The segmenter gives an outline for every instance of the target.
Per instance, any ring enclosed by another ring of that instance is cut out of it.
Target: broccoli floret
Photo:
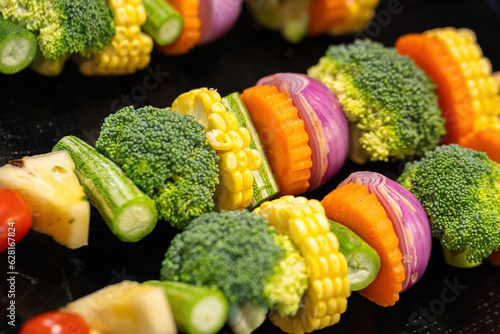
[[[308,74],[321,81],[336,94],[351,125],[351,145],[350,158],[362,164],[368,159],[373,161],[405,158],[421,154],[436,147],[445,131],[444,122],[438,104],[434,85],[430,78],[408,57],[399,55],[394,48],[386,48],[381,44],[366,40],[358,40],[349,45],[331,46],[324,57],[320,59],[319,63],[309,69]]]
[[[295,248],[288,236],[280,234],[275,234],[275,242],[284,249],[280,262],[274,269],[274,273],[266,279],[264,287],[264,295],[268,303],[269,307],[276,311],[282,316],[291,315],[295,315],[299,307],[301,298],[308,285],[308,281],[307,270],[305,260],[301,255],[298,249]]]
[[[155,201],[160,218],[169,222],[176,228],[182,229],[194,218],[204,213],[212,211],[214,204],[213,197],[218,179],[218,158],[215,151],[207,143],[203,126],[196,121],[193,116],[177,114],[170,109],[160,109],[152,107],[145,107],[136,110],[132,107],[126,107],[111,115],[106,118],[102,127],[100,136],[96,143],[96,149],[112,160],[122,168],[127,176],[132,179],[137,186]]]
[[[114,15],[112,11],[106,4],[106,0],[7,0],[6,4],[0,7],[0,13],[6,18],[15,22],[29,30],[38,33],[38,43],[43,56],[48,59],[54,60],[72,53],[79,53],[85,56],[99,52],[110,44],[115,33]]]
[[[269,228],[263,218],[247,211],[237,211],[205,214],[193,220],[187,229],[174,237],[162,263],[161,276],[163,280],[179,281],[204,286],[214,286],[222,290],[230,302],[242,304],[249,303],[256,306],[276,308],[285,313],[297,311],[301,297],[307,286],[305,261],[294,248],[288,237],[278,236],[273,228]]]
[[[446,146],[440,146],[434,151],[426,153],[424,158],[417,162],[410,163],[404,170],[398,181],[407,188],[420,200],[426,211],[431,225],[432,235],[440,240],[445,252],[449,251],[453,254],[445,253],[448,262],[453,265],[466,267],[468,263],[462,263],[459,254],[463,254],[470,266],[475,262],[479,262],[490,254],[500,245],[500,165],[488,159],[485,153],[475,151],[453,144]]]

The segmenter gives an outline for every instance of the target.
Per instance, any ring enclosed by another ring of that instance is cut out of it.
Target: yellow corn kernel
[[[337,313],[337,300],[334,298],[332,298],[327,301],[327,309],[326,313],[331,314]]]
[[[224,119],[226,123],[227,131],[233,131],[238,129],[238,121],[236,117],[233,113],[229,112],[225,112],[225,113],[221,115]]]
[[[114,11],[119,8],[123,6],[125,3],[125,1],[123,0],[108,0],[107,3],[110,8]]]
[[[139,58],[139,61],[137,65],[137,69],[142,69],[146,67],[150,62],[150,58],[151,59],[149,54],[145,55],[141,55]]]
[[[126,26],[128,22],[128,18],[126,9],[122,6],[123,7],[118,7],[115,11],[115,22],[116,26]]]
[[[320,277],[327,277],[328,274],[329,276],[329,264],[328,259],[327,259],[324,257],[320,257],[318,258],[318,262],[320,273]],[[329,298],[329,296],[328,296],[324,298]]]
[[[205,91],[199,91],[194,97],[194,102],[193,100],[194,107],[193,114],[198,122],[199,122],[205,126],[207,125],[207,120],[210,113],[211,106],[213,103],[212,97]]]
[[[98,63],[100,66],[104,66],[108,64],[110,60],[110,54],[108,53],[102,53],[99,58]],[[89,64],[91,63],[89,62],[88,62]]]
[[[152,38],[148,35],[144,33],[141,32],[138,36],[139,40],[141,44],[141,54],[143,55],[147,55],[148,57],[149,58],[154,46]]]
[[[308,231],[307,226],[303,220],[301,219],[291,219],[289,223],[289,234],[291,239],[295,244],[300,245],[301,241],[305,239],[308,234]]]
[[[307,237],[305,241],[299,248],[302,253],[308,254],[312,254],[315,256],[319,255],[319,246],[315,238],[311,237]]]
[[[137,39],[133,39],[130,43],[129,49],[129,53],[130,57],[134,57],[137,58],[137,61],[133,64],[137,65],[138,63],[138,57],[136,57],[140,54],[141,50],[141,44],[139,40]]]
[[[256,213],[268,221],[268,225],[276,227],[277,233],[288,234],[293,242],[300,251],[306,262],[309,281],[309,286],[302,300],[303,305],[294,317],[280,317],[272,312],[271,321],[287,333],[299,333],[317,330],[338,322],[347,304],[347,298],[350,294],[347,276],[348,268],[346,259],[339,251],[338,241],[335,235],[329,231],[329,224],[319,201],[287,196],[268,202],[263,203]]]
[[[243,127],[239,127],[236,131],[239,135],[243,142],[242,147],[244,149],[248,147],[251,143],[251,135],[248,129],[247,129]]]
[[[130,50],[130,44],[129,40],[122,40],[122,41],[118,43],[117,52],[120,57],[126,57],[128,54]]]
[[[127,65],[129,62],[129,58],[126,56],[120,56],[119,59],[119,63],[118,68],[124,69]]]
[[[126,4],[123,8],[125,9],[126,17],[127,17],[125,25],[136,25],[137,19],[136,15],[136,11],[135,7],[129,4]]]
[[[115,34],[114,40],[120,42],[126,39],[127,39],[127,34],[128,32],[126,27],[121,26],[117,26],[115,29],[116,33]]]
[[[224,132],[226,132],[226,126],[224,120],[220,115],[216,113],[213,113],[208,116],[207,123],[206,131],[208,132],[215,129]]]
[[[243,141],[238,132],[234,131],[227,131],[227,134],[231,140],[233,145],[233,151],[237,152],[240,151],[245,155],[245,160],[247,160],[246,154],[242,151],[243,149]]]
[[[220,114],[222,115],[225,111],[226,113],[226,109],[223,104],[219,102],[214,102],[210,107],[210,113],[213,113]]]
[[[208,90],[208,93],[211,97],[214,102],[219,103],[220,103],[222,99],[219,93],[215,89],[212,89]]]
[[[241,209],[248,207],[250,205],[253,198],[253,188],[251,187],[247,189],[245,189],[241,192],[242,196],[242,202],[240,206]]]
[[[193,98],[195,94],[193,91],[189,91],[191,92],[186,92],[180,95],[176,98],[172,104],[171,108],[177,113],[182,115],[184,114],[188,114],[192,108],[193,102]]]
[[[129,39],[131,39],[137,37],[141,31],[139,26],[138,25],[134,25],[127,28],[127,35]]]
[[[249,149],[251,150],[246,150],[244,151],[247,157],[248,164],[248,168],[251,170],[259,170],[262,165],[262,156],[259,151],[258,151],[254,149]]]
[[[238,168],[240,171],[248,168],[248,160],[245,151],[240,150],[240,151],[235,152],[236,157],[238,162]]]
[[[227,152],[229,153],[220,154],[219,157],[219,169],[230,173],[236,171],[238,166],[238,162],[236,156],[233,152]]]
[[[251,189],[253,186],[254,181],[254,177],[252,172],[251,170],[247,168],[241,172],[243,180],[243,189]]]
[[[232,211],[237,209],[241,207],[242,199],[242,192],[232,193],[228,190],[227,189],[223,188],[219,195],[219,199],[218,203],[219,207],[219,211],[223,210]]]
[[[119,57],[116,55],[112,54],[110,57],[110,59],[106,67],[107,69],[112,70],[118,68],[120,61]]]
[[[147,19],[147,15],[144,7],[141,2],[141,4],[136,6],[135,8],[136,14],[136,20],[135,24],[139,26],[141,26],[145,23]]]
[[[223,171],[220,174],[220,178],[223,186],[232,193],[241,192],[243,188],[243,179],[242,175],[240,171],[237,170],[231,173],[230,173]]]
[[[219,151],[225,151],[230,150],[233,146],[231,139],[226,133],[219,130],[213,130],[209,132],[207,132],[207,140],[210,146],[216,150]]]

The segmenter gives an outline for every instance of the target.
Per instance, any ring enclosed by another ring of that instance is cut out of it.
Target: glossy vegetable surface
[[[309,144],[311,148],[313,165],[311,169],[310,185],[307,191],[312,191],[330,180],[342,167],[347,156],[349,138],[347,120],[335,95],[322,83],[303,74],[291,73],[279,73],[259,79],[257,84],[276,86],[280,92],[284,92],[293,102],[298,111],[300,119],[304,121],[305,129],[309,136]]]
[[[20,329],[19,334],[90,334],[90,328],[80,316],[71,313],[59,311],[50,311],[37,315],[24,324],[22,328]]]
[[[28,233],[32,225],[32,217],[31,212],[28,206],[19,194],[13,190],[5,188],[0,188],[0,253],[8,249],[7,248],[12,247]]]
[[[431,234],[429,222],[424,209],[421,204],[411,192],[396,182],[378,173],[372,172],[358,172],[352,174],[338,186],[350,183],[356,183],[367,186],[370,193],[375,194],[387,213],[387,215],[392,222],[394,229],[399,240],[399,248],[402,254],[403,258],[402,262],[405,269],[405,280],[403,281],[402,292],[413,286],[423,275],[428,264],[431,252]]]

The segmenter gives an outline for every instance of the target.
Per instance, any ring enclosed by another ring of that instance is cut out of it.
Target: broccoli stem
[[[482,264],[482,261],[478,262],[469,262],[466,257],[470,252],[469,247],[459,251],[453,251],[442,245],[443,255],[445,263],[455,267],[462,268],[471,268],[476,267]]]
[[[64,55],[60,57],[55,60],[49,59],[44,57],[41,51],[38,51],[33,61],[30,65],[30,69],[42,75],[51,77],[59,75],[63,70],[67,60],[70,58],[71,54]]]
[[[239,303],[234,303],[229,306],[228,321],[228,325],[232,330],[234,334],[250,334],[256,329],[265,321],[267,312],[268,311],[266,307],[256,306],[249,303],[237,304]]]
[[[348,155],[350,159],[354,162],[358,164],[364,164],[369,160],[369,156],[365,150],[362,146],[360,140],[363,134],[362,130],[358,128],[357,124],[353,122],[348,122],[349,128],[349,146]]]

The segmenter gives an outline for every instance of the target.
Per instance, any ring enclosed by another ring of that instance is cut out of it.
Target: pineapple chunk
[[[116,284],[108,286],[89,295],[70,303],[60,310],[80,315],[94,331],[104,334],[176,334],[177,330],[171,308],[162,287],[129,281],[123,281]]]
[[[67,151],[59,151],[51,153],[29,157],[11,161],[6,165],[0,168],[0,187],[15,189],[23,198],[31,209],[33,216],[32,230],[49,235],[57,242],[69,248],[74,249],[87,245],[88,239],[90,216],[90,205],[74,171],[75,166]]]

